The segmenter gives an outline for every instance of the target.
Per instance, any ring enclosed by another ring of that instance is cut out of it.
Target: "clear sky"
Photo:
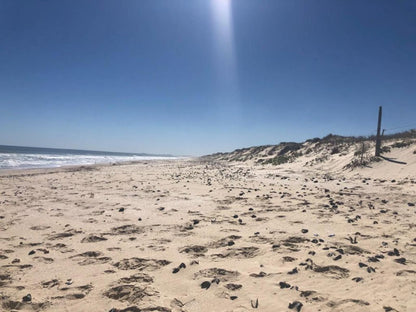
[[[108,1],[0,0],[0,144],[136,152],[197,155],[283,141],[299,141],[332,133],[347,135],[367,135],[375,132],[378,106],[383,105],[383,128],[416,127],[416,1],[346,0],[136,0]]]

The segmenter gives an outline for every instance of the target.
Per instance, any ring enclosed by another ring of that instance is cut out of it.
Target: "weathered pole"
[[[376,141],[375,152],[375,156],[380,156],[381,146],[381,139],[380,132],[381,128],[382,110],[382,106],[379,107],[378,121],[377,132]]]
[[[360,164],[363,165],[363,158],[365,150],[365,145],[363,141],[362,143],[362,147],[361,156],[361,160]]]

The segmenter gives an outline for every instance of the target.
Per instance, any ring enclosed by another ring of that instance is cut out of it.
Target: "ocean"
[[[11,146],[0,145],[0,169],[21,169],[44,168],[52,168],[66,166],[100,164],[113,163],[143,160],[149,160],[176,159],[177,157],[166,155],[156,155],[137,153],[138,154],[130,153],[106,152],[98,151],[76,150],[66,149],[46,148]]]

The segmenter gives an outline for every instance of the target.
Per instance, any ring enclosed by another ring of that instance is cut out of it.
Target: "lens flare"
[[[227,110],[231,113],[237,113],[238,109],[238,100],[239,96],[236,57],[234,43],[232,8],[232,0],[211,0],[214,24],[214,41],[216,60],[216,66],[218,77],[220,100],[227,103]]]

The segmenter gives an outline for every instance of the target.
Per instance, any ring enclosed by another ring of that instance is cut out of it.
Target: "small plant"
[[[391,150],[392,149],[388,146],[384,146],[382,147],[380,152],[383,154],[384,153],[389,153]]]
[[[391,145],[392,148],[401,148],[406,147],[412,144],[412,142],[410,141],[402,141],[400,142],[396,142]]]
[[[293,158],[295,158],[303,156],[303,154],[300,150],[299,152],[293,152],[292,157]]]
[[[284,164],[289,162],[293,162],[296,158],[303,156],[303,153],[300,151],[291,151],[291,152],[283,154],[280,154],[272,158],[267,159],[263,159],[261,163],[266,164],[279,165]],[[259,163],[261,162],[259,161],[258,161]]]
[[[290,158],[290,157],[284,155],[280,155],[275,158],[274,159],[273,163],[274,165],[278,165],[283,164],[289,162]]]
[[[351,160],[351,162],[344,166],[344,169],[351,169],[351,170],[358,167],[361,167],[369,165],[369,164],[375,162],[379,162],[383,160],[379,157],[373,156],[368,156],[361,159],[359,158],[355,158]]]
[[[371,145],[365,142],[362,142],[356,146],[356,151],[354,152],[354,156],[359,156],[363,157],[370,149]]]
[[[316,143],[320,141],[321,141],[321,139],[317,137],[315,138],[306,140],[306,142]]]
[[[289,157],[285,155],[280,155],[266,160],[262,163],[267,164],[278,165],[286,163],[290,161],[290,157]]]
[[[328,161],[328,155],[324,155],[326,156],[317,157],[312,161],[315,163],[321,163],[326,161],[327,159]]]
[[[334,146],[336,147],[333,147],[331,151],[331,155],[337,154],[340,153],[339,147],[338,146]]]
[[[380,162],[383,160],[381,158],[376,156],[372,156],[369,161],[370,162]]]

